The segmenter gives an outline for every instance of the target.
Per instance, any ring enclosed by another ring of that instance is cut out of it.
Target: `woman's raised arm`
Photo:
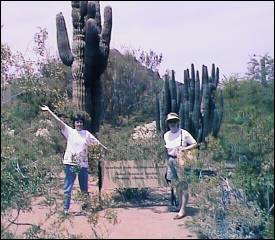
[[[40,106],[40,108],[42,111],[46,111],[50,113],[50,114],[55,120],[56,121],[59,128],[62,129],[65,127],[65,123],[55,114],[50,110],[48,106],[44,105],[42,106]]]

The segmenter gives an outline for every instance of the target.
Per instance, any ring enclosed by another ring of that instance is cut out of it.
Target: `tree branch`
[[[10,223],[8,226],[1,231],[1,237],[5,232],[17,219],[19,217],[20,209],[17,209],[17,216],[13,219],[15,220],[9,221],[11,220],[8,220]]]

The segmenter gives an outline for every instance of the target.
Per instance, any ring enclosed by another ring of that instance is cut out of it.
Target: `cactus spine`
[[[73,83],[72,81],[73,91],[73,104],[80,110],[88,112],[91,117],[91,126],[88,128],[93,132],[97,132],[99,129],[101,114],[102,91],[100,77],[105,70],[107,66],[111,36],[112,24],[112,9],[110,6],[106,6],[104,10],[104,20],[103,29],[101,25],[100,6],[98,1],[93,2],[89,1],[71,1],[72,11],[73,35],[72,51],[71,51],[64,18],[61,12],[56,15],[57,37],[57,44],[60,58],[65,65],[72,67]]]
[[[208,71],[206,66],[202,65],[202,80],[200,84],[200,78],[199,71],[195,71],[193,63],[191,66],[191,75],[189,74],[189,70],[184,70],[184,84],[175,81],[175,74],[173,70],[171,79],[166,74],[165,77],[161,97],[155,100],[159,102],[160,108],[160,122],[162,135],[167,129],[165,119],[168,113],[172,111],[178,113],[181,120],[180,124],[182,129],[183,128],[188,131],[196,138],[198,142],[203,142],[208,135],[211,134],[215,137],[217,137],[222,122],[223,110],[223,96],[221,91],[217,91],[217,87],[219,82],[219,68],[215,68],[215,64],[212,64],[211,76],[208,75]]]

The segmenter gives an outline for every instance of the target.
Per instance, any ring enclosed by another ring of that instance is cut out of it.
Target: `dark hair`
[[[78,113],[72,117],[72,121],[75,122],[76,121],[80,121],[80,120],[84,123],[85,122],[85,118],[82,114]]]

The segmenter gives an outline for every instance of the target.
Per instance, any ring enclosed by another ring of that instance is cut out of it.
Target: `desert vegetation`
[[[209,169],[217,171],[217,175],[210,177],[192,175],[189,180],[191,193],[199,210],[190,225],[195,230],[204,238],[274,238],[274,73],[274,61],[269,55],[252,57],[248,64],[248,75],[243,80],[235,76],[217,82],[215,68],[212,80],[218,91],[223,91],[223,116],[217,115],[219,134],[214,134],[209,129],[200,142],[198,162],[190,166],[193,170],[200,169]],[[51,205],[55,203],[55,193],[60,187],[60,173],[62,169],[62,159],[65,146],[65,141],[50,120],[45,117],[39,109],[39,105],[47,105],[68,124],[72,124],[71,117],[77,109],[72,107],[73,96],[72,75],[71,68],[63,65],[57,56],[52,56],[47,50],[47,30],[40,28],[34,36],[35,49],[37,60],[33,61],[25,58],[22,53],[13,53],[7,44],[1,42],[1,93],[10,92],[1,104],[1,217],[6,217],[13,208],[19,212],[30,210],[33,197],[42,196],[47,204]],[[103,114],[100,120],[100,126],[97,136],[112,150],[103,156],[111,161],[116,160],[150,158],[156,161],[165,160],[165,152],[163,146],[162,132],[157,130],[151,140],[135,142],[132,136],[135,126],[159,120],[160,115],[156,116],[156,97],[176,77],[171,75],[171,79],[159,75],[157,70],[163,56],[153,51],[127,49],[123,54],[115,49],[110,49],[106,71],[102,74]],[[41,236],[53,239],[52,233],[43,232],[38,226],[32,226],[24,237],[28,238]],[[101,210],[98,201],[90,204],[89,218],[94,225],[97,221],[96,213]],[[134,194],[145,197],[147,190],[127,190],[121,191],[124,198],[133,198]],[[1,238],[17,238],[9,231],[9,226],[1,226]],[[95,149],[89,157],[97,160],[103,153]],[[107,209],[112,201],[106,195],[102,206]],[[90,173],[96,177],[97,164],[95,160]],[[115,218],[111,211],[107,217]],[[10,219],[10,224],[15,224],[14,219]],[[182,115],[190,112],[182,110]],[[162,122],[162,131],[166,128]],[[180,104],[176,109],[180,111]]]

